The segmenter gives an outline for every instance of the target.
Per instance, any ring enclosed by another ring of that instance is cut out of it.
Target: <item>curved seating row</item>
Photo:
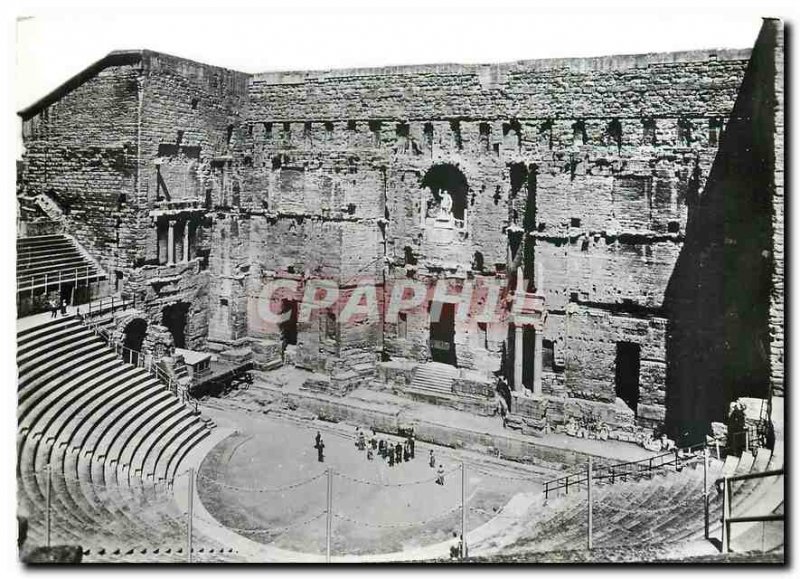
[[[44,545],[47,496],[49,487],[51,544],[81,544],[89,561],[186,561],[186,514],[179,509],[172,496],[172,484],[188,451],[209,435],[210,426],[145,370],[123,362],[107,344],[75,317],[62,317],[18,332],[18,393],[17,468],[20,512],[29,518],[29,541]],[[195,559],[235,560],[236,555],[207,537],[196,537]]]

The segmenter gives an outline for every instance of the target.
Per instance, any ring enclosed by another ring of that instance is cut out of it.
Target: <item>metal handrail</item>
[[[784,468],[773,470],[720,477],[715,482],[715,486],[722,486],[723,501],[721,522],[722,526],[721,549],[724,554],[730,552],[730,546],[731,524],[739,523],[785,521],[785,514],[779,514],[749,515],[736,517],[732,515],[732,495],[734,491],[732,483],[739,481],[749,480],[780,476],[784,476]]]
[[[48,273],[24,274],[17,277],[17,292],[28,291],[38,288],[46,287],[71,282],[77,283],[78,281],[96,278],[105,278],[107,274],[93,265],[87,265],[65,270],[58,270],[58,276],[53,273]],[[84,275],[79,275],[82,271]],[[41,279],[41,283],[36,282]]]
[[[671,451],[641,460],[613,464],[609,466],[597,468],[596,472],[606,471],[606,473],[593,476],[592,480],[609,480],[613,485],[618,479],[626,480],[628,476],[649,476],[652,471],[666,467],[673,466],[677,467],[683,460],[689,460],[688,455],[694,456],[697,451],[716,445],[707,441],[686,447],[677,447]],[[544,489],[546,499],[550,493],[564,488],[568,495],[570,486],[580,485],[588,482],[587,474],[584,470],[545,482]],[[746,435],[757,430],[751,426],[747,430],[729,434],[729,441],[734,440],[736,436]]]
[[[125,354],[128,353],[128,360],[136,360],[136,362],[127,362],[144,369],[154,376],[158,381],[165,385],[168,391],[177,396],[179,395],[177,384],[174,378],[156,363],[153,362],[152,356],[149,357],[141,351],[129,348],[114,342],[112,337],[108,331],[99,327],[98,322],[93,322],[82,315],[78,314],[79,319],[91,330],[99,337],[105,341],[107,346],[111,347],[120,358],[125,361]],[[186,405],[191,394],[188,389],[183,389],[182,396],[179,396]],[[195,402],[195,411],[198,405]],[[135,359],[132,354],[136,354]]]
[[[107,298],[101,298],[93,307],[93,302],[88,302],[88,310],[86,316],[89,317],[109,312],[113,313],[119,309],[124,310],[128,309],[128,307],[135,308],[136,304],[136,295],[134,294],[133,299],[126,299],[122,297],[111,296]]]

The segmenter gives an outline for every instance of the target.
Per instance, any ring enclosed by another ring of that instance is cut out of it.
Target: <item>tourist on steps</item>
[[[57,300],[53,299],[49,303],[51,311],[51,318],[56,318],[59,310],[59,306]]]
[[[61,314],[62,316],[66,316],[67,312],[67,304],[66,300],[63,300],[61,306]]]

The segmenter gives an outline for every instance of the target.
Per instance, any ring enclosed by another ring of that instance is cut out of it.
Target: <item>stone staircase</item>
[[[431,395],[435,396],[448,395],[452,395],[453,391],[453,381],[458,375],[458,369],[450,365],[436,362],[431,362],[419,365],[414,372],[411,384],[406,390],[406,392]]]
[[[17,263],[16,267],[18,292],[55,287],[62,283],[84,283],[105,279],[106,275],[97,262],[71,237],[61,234],[17,238]]]

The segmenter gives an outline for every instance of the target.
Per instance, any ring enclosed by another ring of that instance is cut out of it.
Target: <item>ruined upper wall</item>
[[[751,50],[711,50],[688,52],[591,58],[526,61],[493,65],[433,65],[306,72],[282,72],[253,75],[250,84],[250,107],[248,118],[252,120],[339,119],[391,119],[476,118],[480,119],[668,116],[677,114],[724,115],[731,109],[731,93],[735,94]]]

